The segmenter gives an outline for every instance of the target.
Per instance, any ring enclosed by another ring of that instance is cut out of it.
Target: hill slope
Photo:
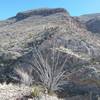
[[[95,90],[92,87],[98,87],[98,90],[96,90],[96,94],[99,90],[100,84],[100,67],[99,69],[100,63],[100,37],[88,31],[83,27],[80,27],[81,23],[74,18],[70,16],[68,12],[64,9],[60,8],[55,8],[57,9],[45,9],[33,10],[25,12],[18,13],[16,16],[0,22],[0,75],[1,81],[12,81],[11,76],[15,75],[14,68],[18,65],[27,69],[30,65],[26,62],[32,62],[32,52],[33,44],[34,44],[39,47],[42,51],[47,52],[45,50],[49,47],[49,43],[53,44],[53,40],[56,36],[57,42],[58,43],[59,43],[57,50],[61,52],[63,57],[59,60],[63,61],[65,55],[67,56],[67,60],[68,60],[65,65],[66,70],[70,72],[75,68],[79,67],[79,71],[70,77],[70,81],[75,83],[76,84],[85,85],[90,85],[92,89]],[[87,92],[89,92],[89,90],[87,87]],[[84,80],[82,82],[81,78],[82,79]]]
[[[100,26],[99,28],[100,24],[100,13],[95,13],[97,14],[90,14],[79,16],[79,19],[78,19],[80,22],[85,24],[87,29],[88,30],[94,33],[100,33]]]

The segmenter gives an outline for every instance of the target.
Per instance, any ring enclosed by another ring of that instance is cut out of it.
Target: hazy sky
[[[100,0],[0,0],[0,20],[5,19],[12,16],[16,15],[17,12],[28,10],[31,9],[40,8],[44,7],[42,8],[50,7],[48,8],[53,8],[60,7],[65,8],[69,11],[71,15],[76,16],[89,13],[100,13]]]

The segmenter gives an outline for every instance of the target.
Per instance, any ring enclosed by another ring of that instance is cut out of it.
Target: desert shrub
[[[67,61],[68,63],[68,57],[67,53],[63,52],[60,50],[58,49],[62,46],[64,46],[63,44],[59,43],[58,43],[57,39],[52,39],[54,40],[50,40],[52,41],[45,44],[44,42],[43,46],[41,43],[41,47],[34,45],[33,46],[32,51],[31,49],[32,53],[32,59],[29,61],[24,61],[28,64],[30,64],[31,68],[31,73],[24,72],[23,70],[21,71],[22,70],[17,70],[17,74],[20,76],[21,80],[21,82],[25,83],[26,84],[30,85],[30,83],[40,84],[45,87],[46,87],[48,94],[54,94],[55,91],[58,91],[64,89],[60,86],[67,84],[68,83],[68,79],[71,74],[69,74],[74,72],[78,73],[74,70],[71,71],[73,72],[69,72],[69,71],[65,69],[66,63]],[[33,95],[38,95],[36,94],[38,93],[34,94],[34,92],[33,91]]]
[[[30,64],[32,65],[33,71],[37,74],[38,78],[39,78],[37,82],[41,83],[44,87],[45,85],[48,90],[48,93],[52,93],[57,90],[61,89],[61,87],[59,86],[66,84],[67,84],[67,82],[64,77],[66,74],[67,70],[64,70],[65,65],[67,60],[67,57],[66,56],[62,57],[63,54],[64,56],[64,54],[59,51],[56,50],[59,50],[55,48],[58,48],[58,45],[55,40],[53,42],[54,44],[47,48],[45,49],[47,50],[41,51],[41,48],[34,46],[33,51],[32,49],[33,53],[33,59],[31,63]],[[59,60],[61,60],[61,59],[62,58],[63,62]],[[35,81],[35,76],[34,79]]]
[[[32,94],[30,94],[34,97],[39,97],[41,95],[41,91],[42,91],[40,87],[38,86],[32,86]]]
[[[16,80],[20,81],[22,84],[29,85],[30,86],[31,85],[33,81],[33,77],[31,72],[29,73],[22,68],[17,67],[16,69],[15,67],[15,70],[16,74],[20,77],[16,77]]]

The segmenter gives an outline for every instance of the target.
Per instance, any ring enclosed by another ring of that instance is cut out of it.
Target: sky
[[[56,7],[64,8],[69,11],[70,15],[75,16],[77,16],[90,13],[100,13],[100,0],[0,0],[0,20],[3,20],[16,15],[16,13],[28,10],[40,8],[58,8]]]

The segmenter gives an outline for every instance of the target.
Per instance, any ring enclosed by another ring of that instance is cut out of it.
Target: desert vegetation
[[[63,89],[63,85],[67,85],[70,80],[70,77],[74,74],[78,72],[79,66],[74,68],[73,69],[70,73],[70,71],[66,69],[66,62],[68,62],[68,57],[67,52],[64,52],[59,49],[63,46],[64,46],[64,44],[60,44],[55,36],[53,39],[48,42],[44,43],[41,47],[37,46],[34,44],[33,43],[33,48],[31,48],[32,53],[32,57],[30,61],[26,61],[30,66],[27,71],[23,67],[19,67],[19,65],[16,69],[15,67],[15,71],[18,77],[14,78],[14,79],[18,81],[22,84],[28,85],[29,87],[33,87],[32,90],[32,95],[37,97],[38,96],[42,93],[41,92],[45,94],[45,93],[49,95],[57,95],[57,93],[62,91]],[[72,54],[72,55],[70,54],[71,56],[76,56]],[[47,46],[47,48],[44,47]],[[35,89],[34,87],[35,85]]]
[[[56,9],[45,9],[33,10],[18,13],[16,16],[6,20],[0,23],[0,81],[3,82],[7,81],[7,85],[5,84],[0,84],[0,100],[21,100],[19,99],[26,100],[29,98],[34,100],[56,100],[60,99],[67,97],[67,100],[90,100],[94,97],[100,95],[100,67],[99,69],[100,63],[100,41],[99,36],[87,31],[76,18],[70,16],[68,12],[64,9],[60,8]],[[15,84],[8,84],[8,83],[12,82]]]
[[[22,83],[30,86],[30,85],[34,84],[38,84],[44,86],[46,89],[47,87],[48,92],[53,92],[61,89],[61,85],[67,84],[67,80],[66,82],[65,77],[67,75],[69,75],[67,70],[64,69],[67,59],[66,55],[63,61],[61,61],[61,57],[63,53],[61,53],[61,52],[57,50],[58,46],[57,40],[55,38],[53,41],[53,45],[48,44],[51,46],[45,49],[46,53],[45,55],[44,52],[41,50],[42,49],[36,46],[33,47],[32,52],[33,52],[32,57],[32,62],[30,61],[31,62],[27,62],[25,63],[29,63],[31,66],[28,72],[26,72],[23,68],[19,69],[18,67],[15,69],[18,76],[19,74],[20,79],[17,79]]]

